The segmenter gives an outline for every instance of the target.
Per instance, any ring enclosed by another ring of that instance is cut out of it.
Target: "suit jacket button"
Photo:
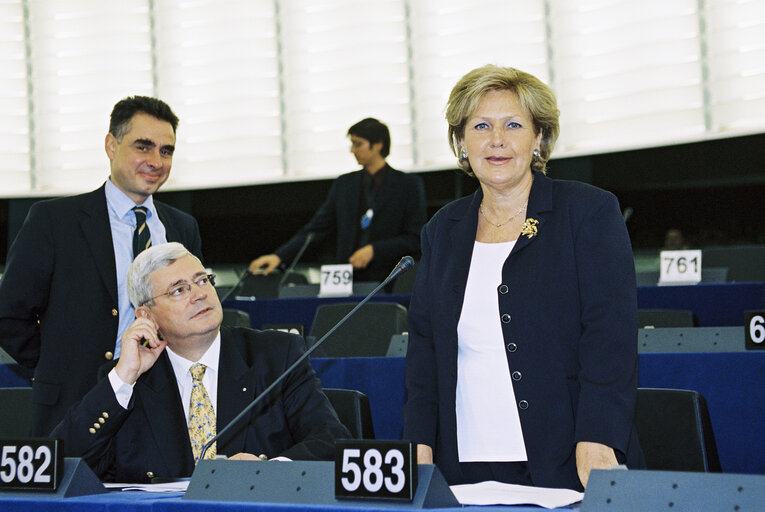
[[[511,315],[506,313],[501,316],[501,321],[504,323],[509,323],[511,320]]]
[[[153,472],[149,471],[147,473],[146,471],[146,476],[150,479],[154,478],[155,476],[155,474]]]
[[[110,418],[109,417],[109,416],[108,412],[102,412],[102,417],[106,419]]]
[[[96,429],[92,427],[88,430],[91,434],[95,434],[96,433]]]
[[[512,353],[516,351],[517,350],[517,346],[515,343],[511,342],[507,344],[507,350]]]
[[[105,359],[110,360],[112,360],[114,355],[113,352],[109,351],[107,351],[104,355]]]
[[[502,284],[498,287],[498,292],[503,295],[508,293],[509,289],[508,285]]]
[[[101,427],[102,426],[98,423],[94,423],[93,426],[96,429],[100,429]]]
[[[521,410],[525,410],[528,409],[529,404],[528,403],[526,400],[521,400],[518,405]]]
[[[514,371],[512,374],[512,379],[515,381],[520,381],[522,377],[522,376],[521,372],[517,371]]]
[[[113,317],[117,317],[118,315],[118,310],[115,308],[114,307],[111,311],[111,313]]]

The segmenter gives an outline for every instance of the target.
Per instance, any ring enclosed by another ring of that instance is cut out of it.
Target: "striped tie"
[[[137,206],[133,208],[136,219],[136,227],[133,236],[133,256],[134,258],[144,250],[151,246],[151,238],[150,231],[146,222],[147,212],[147,208],[142,206]]]
[[[188,429],[195,463],[199,460],[203,446],[216,434],[216,419],[215,412],[207,392],[202,382],[206,368],[202,363],[196,363],[189,369],[193,379],[189,410],[189,416]],[[205,458],[210,460],[216,456],[216,444],[214,444],[206,451]]]

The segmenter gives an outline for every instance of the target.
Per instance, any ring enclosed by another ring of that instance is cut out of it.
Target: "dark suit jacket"
[[[116,266],[104,186],[82,195],[37,202],[32,207],[8,254],[5,274],[0,282],[0,345],[22,365],[34,368],[33,397],[34,402],[31,435],[46,436],[61,419],[68,408],[95,385],[97,370],[113,354],[118,326],[118,304]],[[180,242],[201,259],[201,240],[196,220],[188,214],[155,200],[158,216],[166,228],[167,240]]]
[[[535,486],[581,488],[575,468],[575,444],[580,441],[600,442],[630,456],[630,464],[639,465],[640,451],[627,448],[636,441],[632,427],[637,381],[637,308],[634,264],[628,235],[614,195],[583,183],[553,180],[536,173],[525,216],[539,220],[537,236],[519,238],[503,267],[501,283],[497,282],[498,316],[502,322],[503,342],[518,406],[528,459],[527,466]],[[437,464],[451,484],[464,482],[457,453],[455,403],[457,372],[457,327],[462,307],[476,232],[482,191],[448,204],[429,221],[422,233],[423,252],[408,313],[409,343],[406,365],[407,402],[404,411],[404,438],[433,447]]]
[[[150,481],[149,472],[158,477],[173,478],[191,476],[194,466],[187,426],[175,376],[167,354],[163,353],[153,367],[139,378],[135,385],[128,409],[123,409],[117,401],[108,378],[102,378],[83,400],[74,406],[52,434],[63,440],[66,456],[83,457],[102,479],[123,482],[143,482]],[[233,432],[222,437],[217,443],[217,454],[233,455],[242,452],[304,460],[332,459],[334,455],[334,439],[351,437],[349,433],[340,423],[328,400],[321,391],[321,385],[307,359],[265,398]],[[217,400],[217,430],[222,429],[302,354],[303,339],[295,335],[274,331],[258,331],[241,328],[222,328]],[[89,430],[99,418],[105,418],[102,426],[92,434]]]
[[[370,228],[370,238],[374,251],[374,257],[366,269],[354,271],[354,281],[382,281],[404,255],[416,255],[419,251],[419,233],[426,219],[424,186],[419,176],[404,173],[388,167],[386,174],[375,200],[375,212]],[[335,180],[325,201],[309,222],[285,244],[274,252],[287,264],[294,258],[309,233],[314,233],[314,244],[335,233],[337,240],[335,263],[347,263],[350,256],[360,247],[355,246],[360,228],[359,212],[362,190],[362,171],[356,171],[340,176]]]

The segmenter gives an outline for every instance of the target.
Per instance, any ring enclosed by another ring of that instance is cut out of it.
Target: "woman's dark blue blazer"
[[[535,172],[525,218],[537,220],[535,235],[521,235],[504,264],[496,290],[501,325],[508,366],[508,380],[514,387],[528,458],[527,467],[535,486],[582,489],[576,472],[575,448],[578,441],[600,442],[615,449],[619,458],[636,467],[642,459],[633,425],[637,380],[637,310],[635,274],[631,244],[615,195],[584,183],[551,179]],[[409,346],[406,363],[407,401],[404,408],[404,438],[433,447],[436,463],[450,484],[465,482],[457,452],[455,404],[457,377],[457,326],[460,318],[478,221],[478,209],[483,196],[480,189],[472,195],[455,201],[441,209],[421,230],[422,256],[409,309]]]

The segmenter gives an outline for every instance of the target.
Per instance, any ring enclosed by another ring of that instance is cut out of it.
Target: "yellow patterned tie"
[[[200,363],[196,363],[189,369],[193,379],[189,410],[189,433],[195,464],[198,460],[203,447],[216,433],[216,419],[215,412],[207,392],[202,382],[207,367]],[[206,452],[205,459],[213,459],[216,454],[216,444],[213,444]]]

